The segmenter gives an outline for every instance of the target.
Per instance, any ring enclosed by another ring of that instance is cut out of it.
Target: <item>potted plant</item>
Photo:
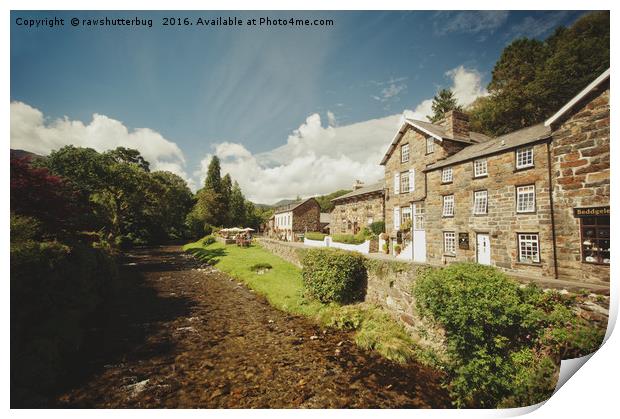
[[[397,243],[394,247],[394,252],[395,250],[396,255],[399,255],[401,251],[401,246],[398,244]]]
[[[387,242],[383,243],[383,249],[384,253],[388,254],[389,252],[389,247]]]

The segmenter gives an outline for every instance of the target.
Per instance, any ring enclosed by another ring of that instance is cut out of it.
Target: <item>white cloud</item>
[[[254,154],[241,144],[230,142],[223,142],[215,146],[212,154],[205,156],[194,176],[200,184],[204,183],[207,168],[213,153],[221,158],[222,172],[229,173],[239,183],[247,198],[260,203],[272,203],[282,199],[289,199],[298,196],[306,197],[329,193],[342,188],[350,188],[355,178],[367,182],[373,182],[383,178],[384,168],[378,164],[402,121],[403,116],[424,120],[431,114],[432,97],[422,101],[412,110],[406,110],[402,113],[343,126],[335,126],[336,116],[332,111],[327,111],[327,126],[323,125],[319,113],[311,114],[287,139],[285,144],[268,152]],[[478,71],[460,66],[444,73],[451,81],[451,87],[460,105],[466,106],[478,97],[488,94],[482,85],[482,76]]]
[[[350,188],[355,178],[367,182],[374,182],[383,177],[383,167],[378,164],[398,125],[400,114],[339,127],[323,126],[319,114],[311,114],[303,124],[288,137],[286,144],[268,152],[253,155],[241,144],[225,142],[215,146],[214,153],[221,158],[222,172],[228,173],[239,182],[246,197],[256,202],[265,203],[272,203],[285,198],[293,198],[298,195],[305,197],[332,192],[342,188]],[[199,169],[195,174],[202,185],[212,154],[208,154],[202,161]]]
[[[11,119],[10,136],[11,148],[22,149],[42,155],[46,155],[62,146],[71,144],[77,146],[90,147],[98,151],[110,150],[120,146],[137,149],[146,160],[150,162],[152,170],[168,170],[188,180],[184,169],[185,165],[185,158],[180,148],[173,142],[165,138],[159,133],[148,128],[138,128],[131,131],[121,122],[99,114],[94,114],[91,122],[87,124],[66,117],[61,119],[51,120],[46,119],[41,111],[22,102],[14,101],[11,105]]]
[[[439,12],[434,17],[434,24],[435,32],[440,35],[454,32],[459,33],[478,33],[486,31],[493,32],[505,23],[509,15],[509,11],[461,11],[457,12]]]
[[[452,79],[452,84],[451,88],[459,104],[465,107],[471,104],[476,99],[481,96],[485,96],[489,93],[482,84],[482,76],[476,69],[468,69],[461,65],[445,73],[447,76]]]

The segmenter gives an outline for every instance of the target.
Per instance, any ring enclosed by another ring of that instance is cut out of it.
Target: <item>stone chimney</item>
[[[445,113],[444,117],[440,123],[445,129],[448,137],[465,138],[469,138],[469,116],[461,111],[452,110]]]
[[[364,185],[364,183],[359,180],[355,180],[355,183],[353,185],[353,190],[357,190],[363,187]]]

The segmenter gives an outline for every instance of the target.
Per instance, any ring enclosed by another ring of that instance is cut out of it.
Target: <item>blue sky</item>
[[[155,167],[176,171],[196,186],[200,184],[205,162],[215,152],[223,157],[225,169],[237,179],[248,196],[262,203],[285,197],[321,193],[351,184],[355,177],[369,182],[381,174],[380,168],[370,167],[390,140],[399,115],[408,108],[420,117],[439,86],[461,89],[459,100],[465,104],[485,93],[493,66],[505,45],[519,36],[545,38],[559,25],[569,25],[584,12],[231,12],[212,12],[82,12],[11,12],[11,56],[12,146],[43,152],[70,140],[99,148],[124,144],[137,146],[145,155],[162,163]],[[334,19],[332,27],[183,27],[161,27],[162,16],[197,17],[237,16],[244,19],[263,16]],[[29,29],[15,25],[16,17],[41,18],[55,16],[69,18],[104,17],[153,18],[153,28],[117,27],[87,29],[70,27]],[[322,175],[306,181],[307,170],[320,170]],[[340,163],[349,164],[342,173],[334,167]],[[352,151],[361,144],[370,154]],[[356,143],[357,136],[374,136]],[[290,168],[295,159],[302,163]]]

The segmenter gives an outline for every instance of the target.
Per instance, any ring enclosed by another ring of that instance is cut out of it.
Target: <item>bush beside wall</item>
[[[308,295],[324,303],[334,302],[339,303],[348,303],[362,298],[366,280],[366,272],[364,264],[365,259],[362,255],[337,249],[321,248],[317,249],[311,249],[306,252],[302,260],[302,274],[305,290]]]

